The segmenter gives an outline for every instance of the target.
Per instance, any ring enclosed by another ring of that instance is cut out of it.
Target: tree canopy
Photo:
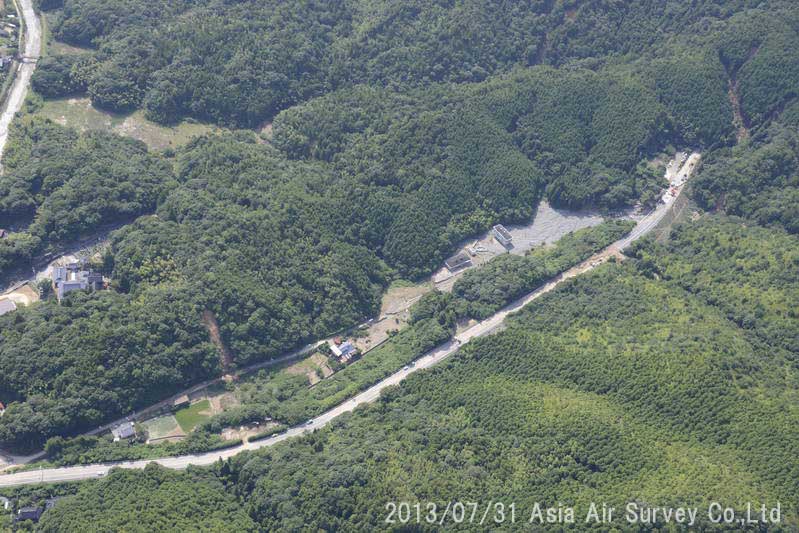
[[[480,501],[487,493],[500,494],[527,518],[533,502],[586,508],[591,500],[621,507],[631,500],[653,505],[687,502],[700,507],[716,500],[765,503],[782,500],[786,526],[794,525],[792,498],[799,491],[795,453],[799,437],[795,410],[791,407],[796,381],[798,287],[797,238],[781,230],[741,225],[742,220],[717,214],[680,227],[667,244],[642,243],[627,264],[609,264],[566,283],[512,317],[505,331],[474,341],[432,370],[415,373],[377,401],[314,433],[255,452],[241,454],[210,469],[214,476],[200,490],[221,482],[262,530],[287,531],[299,528],[362,531],[383,527],[389,501],[448,502],[456,492],[465,501]],[[109,481],[99,481],[89,488],[48,519],[52,525],[69,524],[104,510],[124,519],[132,504],[113,507],[100,495]],[[417,312],[417,319],[441,311],[432,295]],[[144,497],[147,507],[160,500],[169,507],[171,495],[158,492]],[[136,491],[138,474],[130,473],[127,482]],[[714,529],[702,515],[697,527]],[[750,320],[739,314],[759,310]]]
[[[43,58],[31,84],[45,98],[86,94],[97,107],[120,113],[142,108],[149,119],[167,125],[189,118],[228,126],[232,131],[197,138],[181,148],[153,154],[140,142],[23,116],[12,130],[0,180],[0,222],[14,231],[0,241],[0,274],[28,267],[71,242],[116,227],[100,267],[113,281],[109,292],[69,294],[59,306],[51,299],[0,317],[0,446],[24,452],[45,443],[54,462],[81,462],[147,453],[71,436],[234,367],[262,361],[354,325],[378,312],[382,291],[394,280],[426,277],[464,241],[498,223],[528,222],[541,198],[560,208],[615,209],[656,205],[666,184],[657,163],[677,149],[699,149],[703,158],[674,215],[680,222],[660,239],[638,242],[625,258],[568,281],[509,318],[500,332],[475,340],[432,370],[416,372],[373,404],[342,417],[320,431],[206,468],[178,474],[154,467],[90,482],[44,515],[43,531],[103,530],[371,531],[385,527],[387,501],[482,501],[495,494],[525,510],[533,503],[643,502],[656,505],[783,501],[787,528],[795,528],[799,478],[796,390],[799,383],[799,133],[799,12],[793,0],[650,0],[632,1],[456,0],[302,0],[37,0],[51,14],[54,37],[86,49]],[[171,454],[217,447],[219,429],[269,417],[287,426],[320,414],[444,341],[470,320],[483,318],[627,233],[631,224],[612,222],[565,237],[557,246],[495,260],[462,276],[450,293],[429,292],[411,308],[409,326],[360,361],[309,389],[301,376],[263,377],[243,389],[243,404],[213,418]],[[233,360],[223,365],[201,317],[216,317],[221,338]]]
[[[180,473],[152,464],[141,471],[115,470],[100,484],[82,487],[75,496],[60,500],[54,508],[46,512],[36,531],[51,532],[90,530],[121,530],[133,532],[200,531],[212,531],[236,533],[255,532],[258,527],[238,504],[236,498],[226,492],[222,483],[211,476],[196,472]],[[97,507],[101,501],[105,509]]]

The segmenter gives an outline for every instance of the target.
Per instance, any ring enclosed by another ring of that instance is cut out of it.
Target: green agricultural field
[[[210,413],[210,403],[208,399],[204,399],[186,408],[180,410],[175,413],[175,417],[182,430],[187,433],[192,431],[196,426],[209,417]]]

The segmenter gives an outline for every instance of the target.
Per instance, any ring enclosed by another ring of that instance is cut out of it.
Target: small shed
[[[342,353],[340,347],[339,349],[339,344],[334,341],[333,342],[329,342],[329,346],[333,354],[337,357],[341,357]]]

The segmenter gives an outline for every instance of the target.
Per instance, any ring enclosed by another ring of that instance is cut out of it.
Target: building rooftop
[[[94,272],[87,268],[86,262],[80,262],[54,267],[52,277],[54,286],[58,300],[60,301],[66,293],[76,290],[82,290],[89,289],[100,290],[104,288],[104,283],[102,274]]]
[[[453,271],[466,266],[470,266],[472,262],[470,257],[464,252],[460,252],[460,253],[453,257],[445,261],[445,265],[448,270]]]
[[[493,225],[493,230],[499,235],[503,237],[504,239],[511,240],[512,236],[508,230],[503,225],[499,224],[494,226]]]
[[[133,422],[126,422],[113,428],[111,432],[115,439],[126,439],[132,437],[136,435],[135,426]]]
[[[40,518],[44,510],[40,507],[29,506],[31,507],[24,507],[19,509],[14,519],[16,521],[33,520],[31,521],[37,522]]]

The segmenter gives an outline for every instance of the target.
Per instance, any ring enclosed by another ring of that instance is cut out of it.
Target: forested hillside
[[[688,225],[678,227],[667,244],[668,254],[660,253],[649,244],[641,244],[633,254],[641,260],[641,269],[671,281],[724,311],[727,318],[774,349],[777,354],[787,350],[786,357],[795,359],[799,345],[799,290],[795,283],[799,274],[799,249],[796,236],[751,225],[748,221],[734,219],[718,219],[697,228]],[[741,272],[746,272],[746,277],[742,279]]]
[[[530,0],[478,2],[467,0],[454,2],[349,0],[337,3],[311,1],[292,4],[276,1],[224,2],[220,0],[161,2],[89,0],[42,0],[41,7],[60,10],[53,33],[66,42],[95,48],[98,65],[84,83],[96,104],[114,109],[144,106],[152,118],[168,122],[187,115],[240,126],[254,126],[290,106],[335,89],[360,84],[407,86],[481,81],[492,75],[536,64],[563,65],[579,61],[596,64],[611,57],[650,50],[674,35],[708,34],[707,23],[762,4],[753,0],[681,2],[677,1],[609,2],[598,0],[583,2]],[[775,55],[764,62],[789,60],[787,55]],[[771,1],[772,7],[790,7],[790,2]],[[797,73],[784,72],[788,80]]]
[[[783,503],[784,526],[797,525],[791,502],[799,492],[794,451],[799,444],[796,413],[792,406],[799,376],[796,371],[799,295],[799,241],[782,231],[748,226],[739,219],[710,215],[679,230],[672,243],[639,247],[629,265],[608,265],[593,274],[580,277],[533,304],[511,320],[507,331],[469,344],[448,362],[430,371],[414,375],[375,404],[302,439],[234,459],[213,469],[258,525],[273,532],[303,528],[365,531],[384,526],[387,501],[446,502],[456,495],[462,501],[482,501],[486,494],[501,494],[504,501],[516,503],[520,523],[526,523],[533,503],[572,505],[584,509],[594,500],[622,507],[627,501],[701,506],[709,501]],[[86,490],[79,501],[94,512],[109,507],[98,497],[105,481]],[[50,527],[80,523],[83,512],[73,507],[49,520]],[[740,321],[736,309],[762,309],[759,319]],[[130,479],[134,491],[140,482]]]
[[[3,222],[30,219],[29,233],[47,242],[69,242],[90,234],[103,224],[127,222],[144,213],[152,212],[175,184],[168,163],[148,153],[144,143],[96,131],[81,133],[46,120],[34,119],[17,123],[13,140],[3,158],[5,172],[0,177],[0,213]]]
[[[702,504],[707,498],[764,502],[786,501],[798,493],[794,450],[798,444],[796,412],[790,407],[797,384],[796,359],[799,242],[783,233],[761,229],[743,227],[740,220],[707,220],[683,231],[673,245],[651,249],[667,278],[655,279],[644,261],[633,265],[605,267],[601,272],[580,278],[525,310],[511,322],[509,330],[465,348],[460,356],[431,372],[412,377],[373,407],[297,443],[233,461],[228,479],[236,479],[235,491],[262,525],[273,530],[288,530],[301,523],[323,528],[365,530],[383,521],[386,501],[447,501],[454,494],[467,501],[478,501],[486,494],[499,494],[527,509],[535,501],[585,506],[592,501]],[[730,291],[732,278],[749,299],[740,307],[764,309],[761,323],[738,322],[720,295]],[[282,495],[296,493],[289,506]],[[750,259],[744,263],[734,258],[744,254]],[[678,266],[689,260],[689,270]]]
[[[178,283],[167,287],[154,288],[141,293],[137,299],[112,293],[75,294],[63,305],[50,301],[0,317],[0,393],[8,407],[0,424],[0,441],[4,446],[22,450],[33,450],[42,445],[48,437],[73,433],[100,425],[112,415],[128,413],[138,407],[152,403],[192,382],[217,374],[219,370],[218,356],[198,318],[201,310],[182,296],[187,286]]]
[[[207,531],[237,533],[257,532],[257,526],[231,495],[225,493],[223,483],[207,474],[193,472],[188,474],[169,471],[151,464],[142,471],[115,471],[102,486],[85,487],[74,497],[60,502],[56,509],[49,511],[36,531],[51,532],[75,531],[88,528],[105,531],[151,532],[156,531]],[[97,498],[103,498],[114,511],[110,513],[93,506]]]
[[[88,92],[97,106],[118,110],[144,107],[153,120],[172,123],[186,116],[234,126],[254,127],[275,118],[275,145],[291,157],[308,157],[337,162],[340,169],[363,180],[418,190],[425,197],[439,193],[421,186],[443,174],[448,178],[441,191],[455,194],[449,184],[475,171],[475,161],[483,162],[474,179],[484,195],[509,194],[500,190],[537,176],[552,204],[573,207],[593,205],[615,208],[640,200],[647,204],[657,199],[657,181],[638,165],[642,158],[671,142],[711,145],[728,140],[732,133],[732,110],[727,95],[729,79],[738,80],[744,113],[754,125],[767,115],[753,112],[756,105],[771,111],[778,103],[760,104],[748,85],[759,85],[762,69],[780,69],[778,90],[799,80],[776,50],[797,37],[789,23],[769,28],[763,55],[736,59],[744,39],[739,20],[767,19],[765,9],[738,18],[729,16],[755,6],[755,2],[692,2],[581,3],[555,2],[385,2],[304,3],[288,6],[281,2],[171,2],[159,9],[150,4],[70,0],[45,3],[56,15],[56,37],[94,50],[85,54],[47,58],[37,71],[33,88],[47,97]],[[535,65],[556,66],[561,70],[526,70]],[[787,3],[771,2],[790,16]]]
[[[29,266],[33,258],[58,251],[79,240],[94,236],[103,228],[118,227],[142,214],[152,212],[176,184],[169,163],[148,151],[143,143],[98,131],[81,132],[36,117],[16,122],[3,158],[4,171],[0,178],[0,226],[13,225],[21,230],[0,241],[0,279],[5,280],[5,274],[15,268],[19,270]]]
[[[336,168],[363,181],[407,190],[419,188],[420,202],[430,202],[430,195],[447,193],[453,206],[468,209],[463,189],[475,190],[481,194],[483,211],[496,211],[522,190],[529,197],[546,184],[546,195],[552,204],[565,207],[601,206],[615,208],[640,200],[651,205],[664,183],[638,162],[655,151],[668,139],[668,109],[658,101],[657,93],[626,73],[611,71],[601,74],[583,68],[564,73],[543,66],[457,89],[446,85],[404,96],[389,91],[361,88],[337,92],[282,112],[274,121],[274,144],[291,158],[308,158],[332,162]],[[500,213],[504,220],[525,217],[526,211],[518,209]],[[447,185],[423,186],[443,181]]]
[[[705,209],[722,209],[728,213],[746,217],[764,225],[779,226],[794,234],[799,233],[799,101],[795,100],[770,127],[758,130],[748,145],[716,151],[707,159],[695,187],[697,200]]]
[[[170,126],[189,119],[231,128],[158,153],[119,135],[74,129],[37,117],[34,103],[13,123],[0,180],[0,250],[0,279],[29,269],[80,240],[117,227],[96,266],[111,280],[110,289],[43,301],[0,317],[0,449],[32,452],[51,438],[75,435],[224,371],[272,358],[376,316],[389,283],[428,276],[463,243],[498,223],[528,223],[542,198],[557,208],[614,210],[657,205],[666,185],[661,164],[679,149],[701,150],[703,160],[683,193],[676,226],[625,251],[628,257],[563,284],[509,319],[503,331],[469,343],[436,368],[415,373],[375,403],[307,436],[203,469],[180,474],[153,467],[89,482],[44,515],[42,531],[300,530],[369,531],[385,528],[386,502],[514,501],[525,523],[533,501],[586,507],[590,501],[655,505],[782,504],[785,530],[799,529],[799,413],[796,408],[799,370],[799,10],[794,0],[406,0],[300,0],[38,0],[57,42],[40,62],[31,83],[37,100],[86,96],[98,108],[125,116],[140,108],[149,120]],[[505,255],[461,276],[450,293],[430,291],[410,309],[410,324],[372,354],[310,388],[299,375],[246,389],[243,404],[207,421],[198,439],[258,419],[293,425],[330,408],[447,339],[457,327],[490,314],[630,231],[630,223],[612,222],[566,236],[558,245],[520,256]],[[55,440],[49,446],[53,461],[82,462],[124,454],[110,442]],[[213,315],[231,359],[223,364],[201,318]],[[398,529],[427,530],[415,523],[393,525]]]
[[[419,279],[433,271],[464,241],[498,223],[528,222],[542,197],[556,207],[610,210],[656,204],[666,184],[657,161],[675,148],[700,147],[705,157],[693,194],[700,205],[794,234],[797,227],[797,64],[791,47],[798,37],[794,3],[780,0],[606,2],[602,1],[392,2],[357,0],[337,2],[42,0],[56,38],[84,48],[46,56],[37,69],[32,88],[46,98],[87,93],[97,107],[124,112],[141,107],[152,120],[170,124],[188,118],[253,129],[271,123],[264,133],[242,130],[199,138],[181,148],[149,153],[142,143],[98,131],[79,131],[29,115],[14,123],[0,178],[0,224],[14,231],[0,241],[0,277],[26,271],[79,240],[119,226],[101,263],[113,294],[69,296],[62,307],[48,301],[0,319],[0,398],[9,408],[0,422],[0,446],[35,447],[51,436],[71,434],[222,371],[199,317],[213,312],[235,367],[267,360],[311,340],[348,328],[377,313],[383,291],[394,279]],[[551,273],[551,265],[505,258],[488,271],[504,283],[498,289],[487,274],[467,275],[455,290],[458,318],[483,318]],[[591,247],[579,244],[553,262],[560,266]]]

